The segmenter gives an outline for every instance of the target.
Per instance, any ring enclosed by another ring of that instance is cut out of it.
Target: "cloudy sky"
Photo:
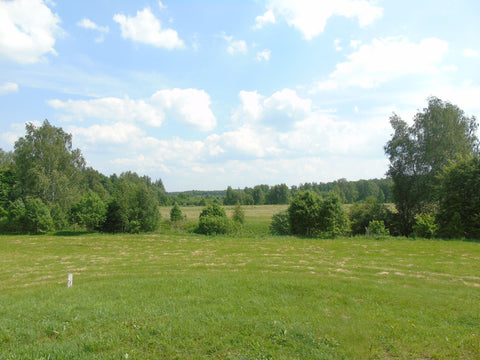
[[[75,1],[47,0],[0,0],[0,149],[11,150],[17,138],[23,135],[25,121],[40,125],[44,118],[73,135],[74,147],[80,148],[89,165],[107,175],[129,170],[162,179],[168,191],[224,189],[229,185],[235,188],[265,183],[296,185],[306,182],[324,182],[342,178],[352,180],[384,177],[388,164],[382,148],[391,134],[389,118],[394,111],[409,122],[416,111],[426,106],[427,96],[436,96],[458,105],[469,115],[480,115],[480,1],[474,0],[234,0],[164,0],[160,1],[96,0]]]

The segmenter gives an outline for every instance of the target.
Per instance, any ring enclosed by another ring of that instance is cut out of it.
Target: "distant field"
[[[471,242],[394,239],[378,240],[360,237],[328,240],[287,237],[208,237],[192,235],[91,235],[72,236],[0,236],[0,359],[478,359],[480,352],[480,244]],[[74,273],[72,289],[66,286],[68,273]]]
[[[241,206],[245,213],[245,225],[242,231],[242,234],[256,236],[269,234],[269,227],[273,215],[288,208],[288,205],[246,205],[248,206]],[[187,216],[187,222],[190,223],[198,222],[199,216],[204,207],[181,207],[182,212]],[[170,219],[170,211],[172,207],[161,207],[160,211],[163,221]],[[234,206],[224,206],[227,216],[232,216],[233,212]]]

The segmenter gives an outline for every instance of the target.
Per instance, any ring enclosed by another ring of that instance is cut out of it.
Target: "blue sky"
[[[346,0],[156,1],[88,0],[82,1],[0,0],[0,149],[11,150],[28,121],[40,125],[44,119],[72,134],[74,147],[80,148],[89,165],[107,175],[129,170],[162,179],[168,191],[225,189],[265,184],[323,182],[344,178],[352,180],[384,177],[388,164],[383,148],[391,133],[389,118],[394,111],[410,123],[414,114],[425,106],[429,95],[457,104],[468,116],[480,114],[480,2],[473,0],[446,1]]]

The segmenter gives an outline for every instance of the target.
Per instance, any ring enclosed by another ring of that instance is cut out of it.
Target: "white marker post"
[[[69,288],[73,286],[73,274],[69,274],[68,276],[67,287]]]

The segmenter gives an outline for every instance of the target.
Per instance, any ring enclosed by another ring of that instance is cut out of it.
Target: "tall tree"
[[[385,152],[389,156],[390,164],[387,174],[392,178],[394,184],[392,194],[398,212],[400,231],[405,235],[411,234],[416,214],[426,211],[436,200],[435,194],[436,176],[440,170],[458,155],[466,156],[478,153],[478,140],[475,134],[478,127],[475,117],[467,117],[462,110],[448,102],[433,97],[428,99],[428,107],[417,113],[414,118],[414,124],[410,126],[395,114],[389,119],[394,132],[391,138],[385,146]]]
[[[14,159],[19,188],[22,198],[29,196],[40,199],[49,206],[58,205],[65,212],[78,196],[85,162],[80,150],[72,148],[72,135],[68,134],[61,129],[53,126],[46,119],[40,128],[31,123],[26,123],[26,135],[18,140],[14,146]]]

